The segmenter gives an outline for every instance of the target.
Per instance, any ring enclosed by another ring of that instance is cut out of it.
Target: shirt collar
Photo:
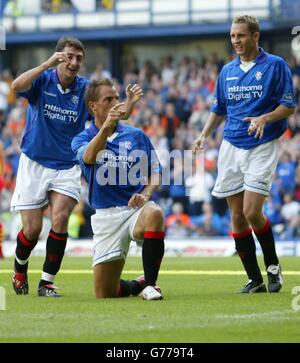
[[[262,47],[259,47],[259,53],[255,60],[253,61],[256,63],[262,63],[266,60],[267,56],[267,54]],[[238,66],[241,64],[240,56],[237,56],[235,60],[235,65]]]
[[[58,75],[57,69],[53,69],[51,76],[51,78],[56,84],[59,90],[62,94],[66,94],[70,92],[75,90],[77,86],[78,82],[78,77],[76,76],[74,80],[69,86],[66,90],[63,90],[60,83]]]

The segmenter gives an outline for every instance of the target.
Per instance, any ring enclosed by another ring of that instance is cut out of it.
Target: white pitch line
[[[242,319],[268,319],[275,320],[290,319],[290,315],[295,314],[294,310],[288,309],[290,310],[281,310],[265,312],[258,313],[238,314],[219,314],[214,317],[217,319],[222,319],[236,320],[240,321]]]
[[[234,275],[232,276],[241,275],[245,275],[244,271],[217,270],[162,270],[158,273],[166,275],[217,275],[215,276],[224,275]],[[91,270],[84,269],[82,270],[73,270],[60,270],[58,274],[91,274],[94,272]],[[300,271],[283,271],[283,275],[296,276],[300,276]],[[144,272],[141,270],[124,270],[123,273],[128,274],[141,274]],[[0,274],[7,274],[12,273],[12,269],[0,269]],[[28,273],[31,274],[40,274],[42,270],[29,270]],[[266,272],[262,272],[262,274],[266,275]]]

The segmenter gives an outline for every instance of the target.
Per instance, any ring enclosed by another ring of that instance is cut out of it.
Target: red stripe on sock
[[[32,242],[28,241],[25,237],[22,230],[21,230],[18,235],[19,238],[21,242],[24,246],[32,248]]]
[[[263,227],[261,229],[257,229],[253,227],[253,229],[256,235],[262,235],[268,231],[271,226],[271,224],[268,218],[267,218],[265,223]]]
[[[164,239],[165,235],[165,232],[153,231],[145,231],[144,234],[144,238],[148,238],[151,239],[149,238],[158,239]]]
[[[49,232],[49,236],[57,240],[64,241],[68,238],[66,237],[62,237],[58,236],[53,232]]]
[[[246,237],[250,235],[251,235],[252,231],[252,230],[250,227],[248,228],[242,232],[238,233],[236,233],[232,232],[232,235],[234,239],[237,239]]]

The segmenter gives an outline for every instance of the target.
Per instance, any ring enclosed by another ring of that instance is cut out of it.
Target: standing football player
[[[287,128],[287,118],[294,113],[295,107],[292,78],[288,65],[282,58],[268,53],[258,46],[260,33],[258,20],[252,16],[245,15],[235,18],[232,23],[230,36],[232,44],[237,54],[236,59],[224,66],[219,76],[212,108],[206,124],[198,139],[193,143],[193,151],[201,150],[209,136],[222,122],[226,118],[223,141],[219,152],[218,167],[218,176],[212,194],[220,198],[226,197],[230,210],[233,236],[237,250],[250,281],[239,292],[244,293],[267,292],[260,269],[257,262],[255,243],[252,232],[254,232],[262,248],[268,279],[268,291],[274,293],[281,289],[283,282],[280,264],[276,253],[274,238],[270,222],[262,212],[265,199],[269,194],[273,177],[279,157],[279,138]]]
[[[68,236],[67,229],[69,217],[75,205],[80,200],[80,179],[81,171],[71,147],[72,138],[84,129],[86,121],[90,116],[84,102],[84,94],[88,81],[77,75],[84,61],[85,55],[85,49],[82,43],[76,38],[61,38],[56,45],[55,53],[46,61],[38,66],[20,75],[13,83],[13,89],[28,100],[27,121],[21,146],[22,152],[20,159],[15,191],[11,203],[11,211],[20,211],[23,227],[17,237],[17,244],[15,255],[13,282],[13,288],[17,294],[28,294],[28,281],[27,274],[29,257],[37,242],[42,228],[43,210],[50,203],[52,224],[46,244],[46,256],[38,289],[38,296],[60,297],[53,283],[62,261]],[[130,100],[132,95],[129,90],[124,118],[128,117],[134,105]]]

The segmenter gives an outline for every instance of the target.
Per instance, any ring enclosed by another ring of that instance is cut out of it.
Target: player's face
[[[259,32],[251,33],[248,28],[248,24],[232,24],[231,29],[230,36],[231,38],[231,42],[237,54],[242,57],[246,57],[250,55],[256,50],[257,44],[259,37]]]
[[[66,46],[63,50],[63,52],[67,54],[69,61],[68,63],[62,63],[57,67],[60,73],[64,75],[67,78],[75,78],[75,77],[79,71],[84,59],[83,52],[80,50],[73,47]]]
[[[106,86],[102,86],[99,90],[99,96],[97,100],[98,101],[92,102],[92,109],[96,118],[102,121],[104,121],[106,118],[109,112],[119,101],[119,95],[115,87]]]

